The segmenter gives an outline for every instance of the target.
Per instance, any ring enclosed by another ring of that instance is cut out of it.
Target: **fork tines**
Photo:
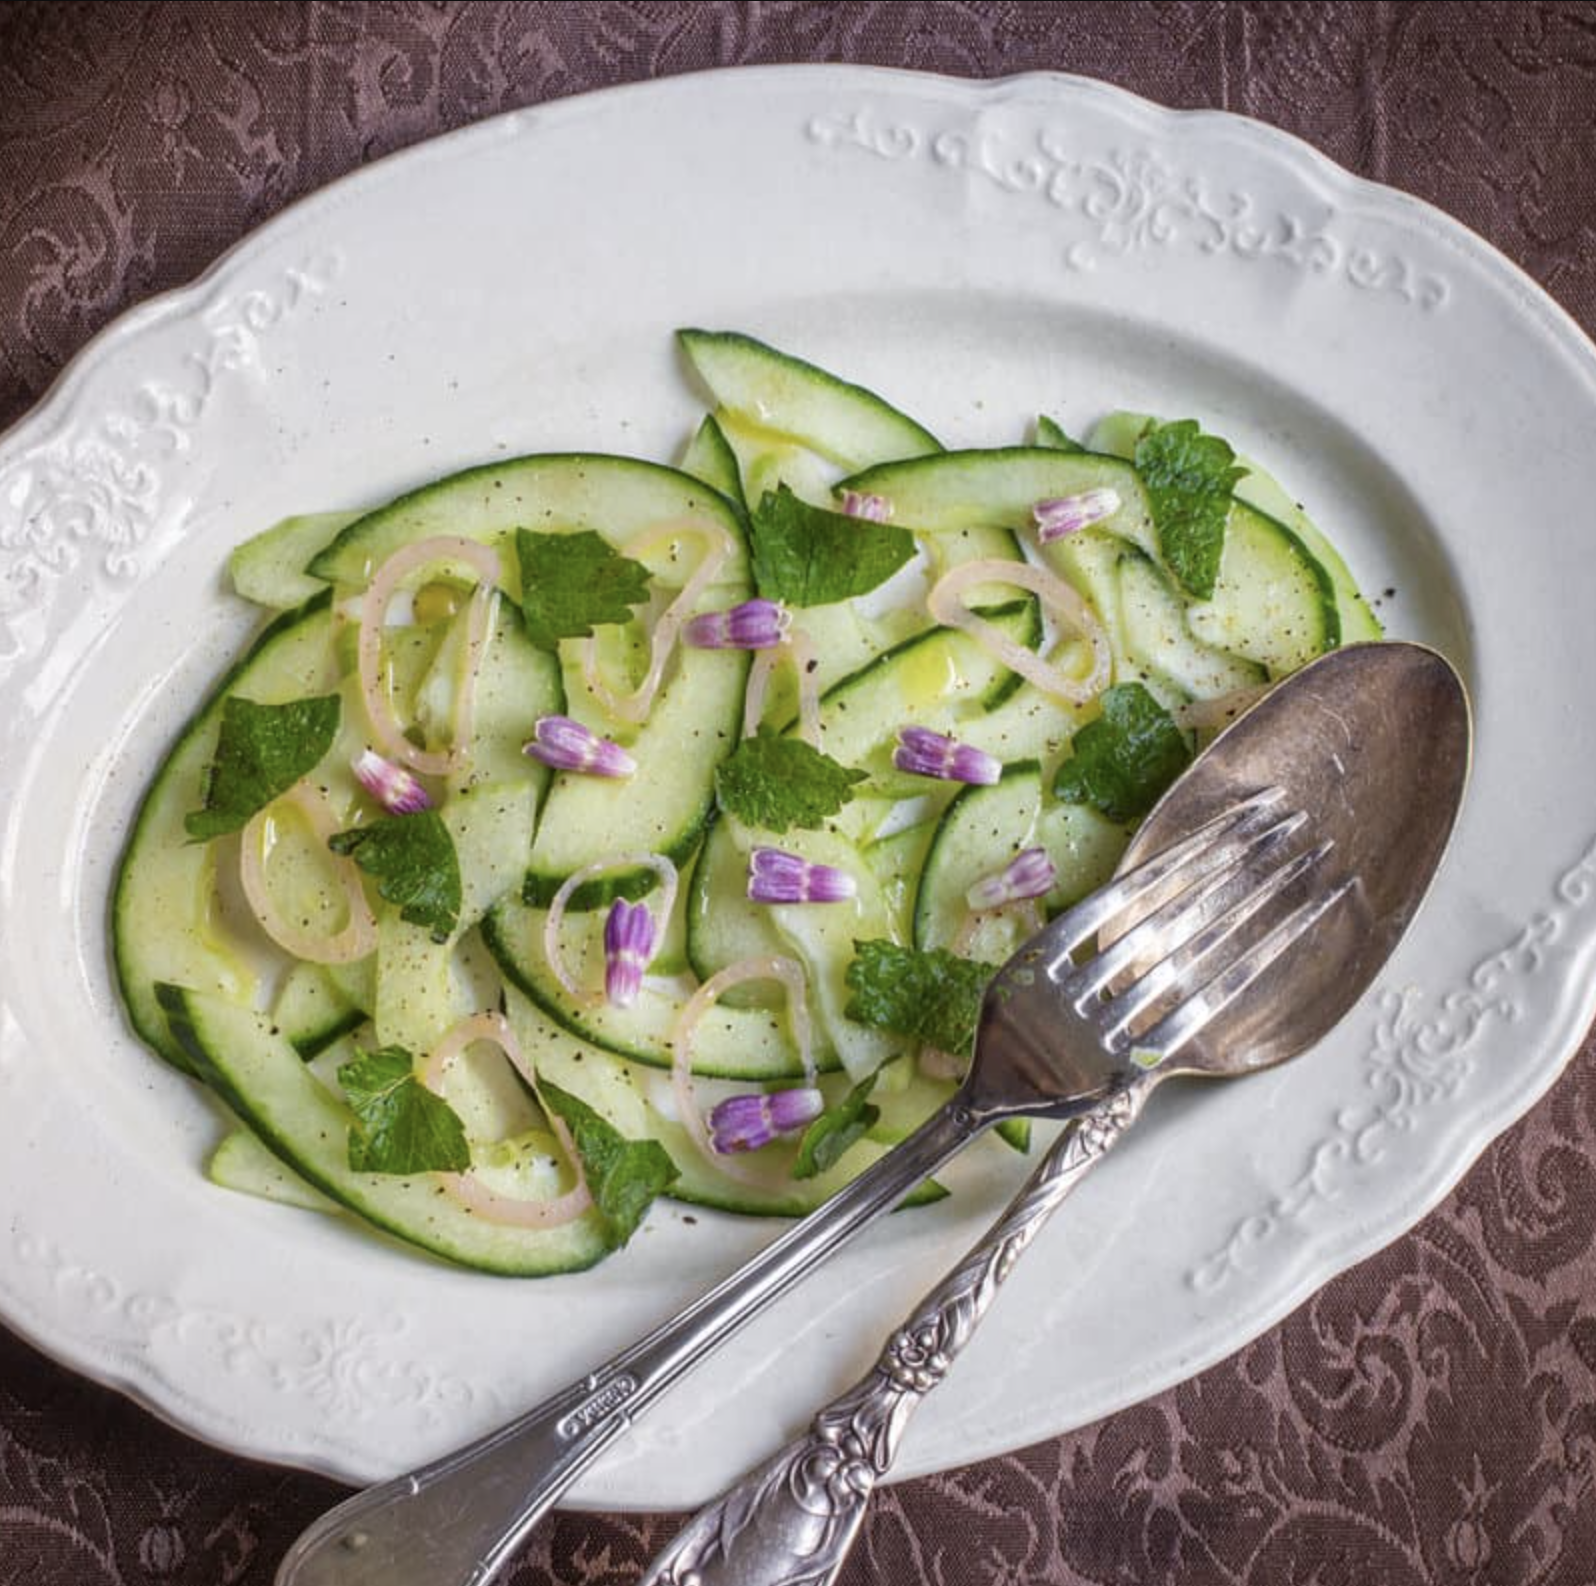
[[[1132,1045],[1151,1062],[1159,1062],[1188,1040],[1317,922],[1352,887],[1348,880],[1327,892],[1295,902],[1333,845],[1328,839],[1305,851],[1290,853],[1289,844],[1308,822],[1303,811],[1280,812],[1281,789],[1269,788],[1240,803],[1125,876],[1060,921],[1066,950],[1054,960],[1049,972],[1077,1012],[1094,1026],[1107,1049],[1119,1052]],[[1128,912],[1134,922],[1085,963],[1076,967],[1068,951],[1095,933],[1107,933]],[[1292,905],[1280,918],[1279,904]]]
[[[1275,808],[1285,796],[1282,788],[1271,786],[1251,795],[1070,908],[1051,924],[1048,943],[1054,952],[1047,973],[1056,980],[1073,969],[1072,955],[1107,926],[1133,910],[1159,907],[1210,876],[1236,871],[1282,821]],[[1296,829],[1305,818],[1300,813],[1284,817]]]

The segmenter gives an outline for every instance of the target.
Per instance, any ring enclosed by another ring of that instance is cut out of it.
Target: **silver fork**
[[[1100,1155],[1138,1113],[1161,1056],[1172,1054],[1266,967],[1270,957],[1259,945],[1227,959],[1222,971],[1190,998],[1177,996],[1192,965],[1217,955],[1240,927],[1300,883],[1326,848],[1285,856],[1307,817],[1280,813],[1281,793],[1274,787],[1243,800],[1059,917],[1000,971],[986,995],[976,1056],[961,1089],[915,1133],[717,1287],[637,1343],[511,1423],[426,1467],[356,1494],[311,1525],[278,1568],[278,1586],[488,1586],[530,1529],[574,1480],[654,1399],[735,1330],[931,1174],[985,1128],[1014,1115],[1092,1119],[1071,1137]],[[1070,956],[1101,933],[1118,939],[1080,970]],[[1312,907],[1291,916],[1293,933],[1308,928]],[[923,1381],[922,1365],[893,1368]]]
[[[1204,1053],[1183,1069],[1178,1054],[1225,1006],[1273,966],[1357,885],[1349,876],[1314,896],[1311,886],[1329,841],[1283,860],[1260,881],[1255,864],[1166,904],[1078,969],[1070,956],[1085,937],[1081,915],[1056,921],[1000,972],[987,996],[979,1040],[1012,1043],[1031,1053],[1061,1047],[1102,1068],[1101,1096],[1055,1143],[995,1225],[927,1295],[888,1340],[871,1371],[818,1412],[804,1432],[697,1514],[654,1560],[639,1586],[829,1586],[845,1561],[875,1487],[893,1464],[912,1415],[975,1332],[1014,1264],[1060,1204],[1135,1122],[1156,1084],[1173,1073],[1239,1074],[1266,1065]],[[1273,828],[1253,857],[1286,840],[1302,817]],[[1109,990],[1153,954],[1155,960],[1117,996]],[[1199,975],[1202,983],[1170,1007],[1169,998]]]

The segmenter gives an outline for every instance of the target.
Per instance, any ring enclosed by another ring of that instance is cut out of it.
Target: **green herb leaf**
[[[716,771],[716,790],[722,808],[747,824],[780,834],[796,826],[815,830],[853,799],[853,786],[866,779],[866,772],[844,766],[800,739],[783,737],[763,729],[755,737],[744,739]]]
[[[517,529],[516,546],[522,583],[522,605],[528,637],[539,647],[554,650],[561,638],[591,636],[595,625],[629,621],[633,607],[649,600],[649,571],[641,562],[622,556],[597,532],[543,533]]]
[[[433,1171],[463,1172],[470,1167],[470,1150],[462,1122],[447,1102],[418,1082],[413,1055],[400,1046],[386,1046],[339,1066],[336,1077],[358,1119],[348,1139],[348,1163],[353,1171],[393,1174],[412,1174]]]
[[[1247,471],[1236,464],[1234,450],[1220,438],[1202,433],[1197,421],[1188,419],[1156,425],[1136,442],[1134,464],[1149,494],[1161,557],[1190,594],[1202,600],[1212,597],[1223,550],[1225,528],[1235,484]]]
[[[455,928],[462,904],[462,884],[456,851],[448,830],[435,809],[416,813],[381,817],[363,825],[332,835],[327,844],[335,853],[352,857],[359,867],[378,881],[381,897],[400,907],[403,920],[428,928],[436,942],[446,941]]]
[[[808,1126],[800,1140],[798,1152],[791,1171],[795,1180],[818,1176],[836,1164],[849,1148],[860,1140],[879,1119],[881,1109],[868,1101],[877,1076],[872,1074],[848,1092],[839,1103],[825,1111]]]
[[[972,1053],[982,997],[997,966],[962,958],[942,950],[920,951],[883,940],[856,941],[856,956],[847,969],[846,982],[853,995],[844,1011],[848,1019],[913,1038],[962,1059]]]
[[[653,1199],[680,1175],[665,1148],[653,1140],[636,1141],[627,1139],[589,1105],[545,1079],[539,1079],[538,1090],[544,1102],[565,1122],[572,1134],[594,1202],[605,1225],[611,1250],[622,1247],[636,1230]]]
[[[1113,686],[1101,695],[1102,716],[1075,733],[1071,757],[1061,765],[1053,788],[1062,802],[1089,805],[1115,821],[1128,821],[1146,814],[1191,761],[1192,752],[1187,739],[1169,714],[1142,684],[1132,683]]]
[[[330,748],[340,724],[340,702],[337,694],[262,706],[236,695],[224,699],[217,746],[206,777],[203,808],[185,815],[185,829],[192,838],[203,840],[240,829],[254,815],[313,769]]]
[[[767,492],[750,515],[750,532],[754,578],[760,596],[796,607],[825,605],[868,593],[887,580],[915,555],[915,541],[910,531],[810,505],[782,484],[774,493]]]

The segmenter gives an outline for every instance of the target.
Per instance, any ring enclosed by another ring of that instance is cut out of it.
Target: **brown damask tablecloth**
[[[190,277],[285,202],[376,156],[491,113],[605,85],[714,65],[842,59],[986,77],[1042,67],[1099,76],[1171,105],[1230,108],[1292,131],[1358,172],[1426,197],[1484,234],[1537,278],[1589,332],[1596,331],[1596,4],[1247,4],[1208,0],[1126,4],[451,4],[9,4],[0,9],[0,427],[20,416],[85,340],[121,310]],[[1412,1233],[1323,1290],[1282,1325],[1194,1381],[1074,1435],[880,1495],[846,1581],[982,1583],[1564,1583],[1596,1583],[1596,1045],[1588,1041],[1555,1088]],[[267,1583],[292,1536],[340,1494],[327,1480],[248,1463],[199,1445],[0,1331],[0,1584]],[[631,1582],[677,1518],[563,1513],[541,1526],[508,1581]]]

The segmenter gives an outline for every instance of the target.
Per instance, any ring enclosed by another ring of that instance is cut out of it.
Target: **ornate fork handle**
[[[870,1372],[818,1413],[805,1433],[702,1511],[656,1559],[640,1586],[824,1586],[833,1579],[846,1557],[875,1486],[894,1463],[907,1422],[924,1397],[940,1382],[981,1321],[1013,1265],[1060,1203],[1135,1121],[1152,1087],[1138,1082],[1118,1091],[1094,1107],[1061,1136],[992,1229],[930,1293],[891,1338]]]

